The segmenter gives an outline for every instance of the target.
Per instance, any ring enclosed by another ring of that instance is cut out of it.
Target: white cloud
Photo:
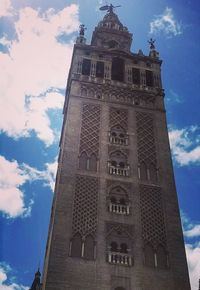
[[[196,245],[186,244],[186,253],[188,265],[189,271],[190,280],[191,286],[191,290],[195,290],[198,289],[198,283],[200,276],[200,243]]]
[[[195,290],[198,289],[198,281],[200,277],[200,239],[199,241],[200,235],[200,224],[198,223],[194,223],[185,213],[181,212],[181,221],[182,219],[184,237],[186,238],[187,242],[185,246],[188,265],[190,280],[191,286],[191,290]]]
[[[16,40],[10,41],[5,35],[0,41],[7,45],[8,53],[4,53],[0,52],[0,73],[1,77],[0,82],[0,107],[4,108],[0,116],[0,131],[4,132],[9,136],[16,138],[29,136],[31,131],[34,130],[37,136],[48,145],[54,141],[55,135],[51,127],[50,120],[48,114],[48,109],[61,109],[63,106],[64,96],[59,93],[59,89],[65,89],[66,83],[67,75],[71,59],[72,49],[72,33],[76,31],[79,25],[78,16],[78,6],[73,4],[60,11],[56,11],[52,9],[42,13],[29,7],[24,8],[19,11],[18,19],[15,23]],[[65,35],[70,38],[67,42],[58,43],[58,36]]]
[[[169,128],[169,136],[172,153],[174,158],[178,164],[182,166],[190,164],[198,164],[200,161],[200,140],[198,132],[199,128],[196,126],[192,126],[182,129],[174,129],[173,127]]]
[[[25,287],[25,286],[14,283],[9,283],[8,280],[8,275],[9,275],[11,270],[10,266],[4,263],[1,263],[0,266],[0,289],[3,290],[29,290],[29,287]]]
[[[0,210],[2,211],[11,217],[15,217],[24,214],[26,211],[26,209],[23,198],[24,197],[23,192],[18,188],[21,186],[28,180],[28,177],[24,171],[20,169],[17,162],[15,161],[11,161],[11,162],[7,160],[2,156],[0,156],[0,169],[1,173],[0,178]]]
[[[49,163],[46,164],[46,170],[41,171],[30,166],[26,164],[18,164],[17,161],[10,161],[6,160],[3,156],[0,156],[0,173],[1,171],[0,180],[0,209],[7,217],[14,218],[20,216],[26,217],[30,215],[32,206],[34,202],[31,198],[28,205],[25,205],[24,198],[25,198],[25,194],[22,189],[22,186],[27,182],[32,182],[38,180],[44,181],[44,185],[50,187],[53,191],[54,181],[55,183],[56,166],[57,162]]]
[[[181,96],[179,96],[176,92],[171,89],[170,89],[169,93],[166,98],[166,99],[168,102],[172,102],[173,104],[176,103],[183,103],[184,100],[183,100]]]
[[[0,17],[5,16],[7,16],[11,14],[12,7],[11,2],[10,0],[1,0],[0,3]]]
[[[189,238],[198,237],[200,237],[200,224],[196,225],[194,225],[191,229],[184,231],[184,235]]]
[[[156,33],[160,33],[160,32],[164,33],[168,36],[176,36],[182,34],[181,26],[180,23],[178,23],[174,16],[173,11],[171,8],[167,7],[166,8],[163,14],[156,16],[154,20],[151,22],[150,23],[150,33],[152,34]]]

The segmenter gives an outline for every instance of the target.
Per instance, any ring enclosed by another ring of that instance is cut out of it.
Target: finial
[[[114,7],[111,3],[110,5],[106,5],[99,8],[101,11],[105,11],[105,9],[108,13],[112,14],[113,13],[113,9],[120,7],[121,7],[121,5],[115,6]]]
[[[87,29],[84,24],[81,24],[79,27],[80,31],[79,29],[79,34],[80,36],[84,36],[85,32],[86,28]]]
[[[155,49],[155,45],[154,44],[156,40],[153,40],[151,37],[150,40],[148,42],[150,45],[150,49]]]

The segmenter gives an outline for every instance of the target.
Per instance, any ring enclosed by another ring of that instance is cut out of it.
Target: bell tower
[[[107,11],[103,19],[99,23],[93,33],[91,44],[86,44],[84,24],[80,26],[80,33],[75,45],[67,84],[63,126],[61,135],[58,167],[45,260],[42,289],[51,290],[185,290],[190,289],[181,225],[169,145],[164,104],[164,92],[161,81],[161,62],[153,39],[149,40],[150,48],[149,55],[144,55],[140,49],[138,53],[131,52],[132,35],[120,21],[114,10],[113,5],[101,7]]]

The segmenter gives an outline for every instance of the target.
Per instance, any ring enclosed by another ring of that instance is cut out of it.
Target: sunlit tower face
[[[137,53],[131,53],[132,35],[115,14],[113,5],[106,5],[101,8],[107,12],[94,31],[90,45],[86,44],[85,27],[80,25],[80,34],[75,44],[67,87],[64,111],[64,119],[60,145],[60,154],[49,233],[43,279],[43,289],[82,290],[106,289],[117,290],[147,290],[151,282],[151,290],[190,290],[175,186],[168,139],[163,98],[164,94],[161,82],[160,68],[162,62],[155,47],[155,41],[151,38],[149,55],[145,56],[141,50]]]

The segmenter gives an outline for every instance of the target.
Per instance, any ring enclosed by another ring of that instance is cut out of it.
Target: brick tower
[[[80,34],[75,43],[67,85],[58,169],[46,253],[43,277],[43,289],[50,290],[190,290],[186,259],[169,145],[164,104],[164,92],[162,88],[160,71],[161,61],[151,38],[149,55],[145,56],[141,50],[137,53],[131,53],[132,33],[120,22],[111,5],[102,7],[108,11],[94,30],[90,46],[85,42],[84,25],[80,25]]]

